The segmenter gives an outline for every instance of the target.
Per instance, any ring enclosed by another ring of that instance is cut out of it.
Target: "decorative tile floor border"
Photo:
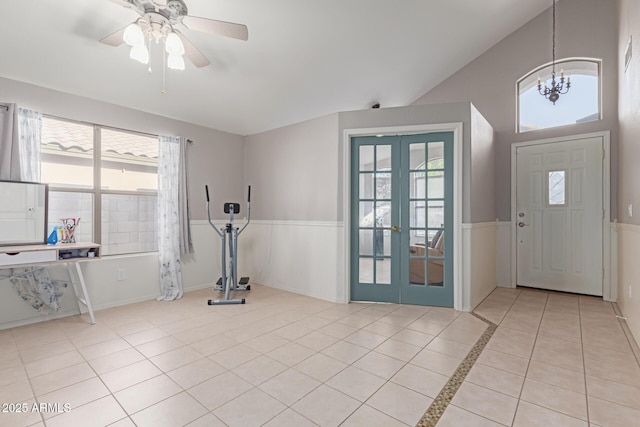
[[[477,359],[496,330],[497,325],[471,311],[472,315],[488,324],[488,327],[458,367],[452,376],[440,392],[418,423],[416,427],[434,427],[452,400],[467,375],[475,363]]]

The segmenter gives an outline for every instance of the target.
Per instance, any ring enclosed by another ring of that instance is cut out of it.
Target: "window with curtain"
[[[157,194],[158,140],[156,136],[43,116],[41,147],[41,181],[49,184],[49,230],[61,223],[60,218],[81,218],[76,234],[76,241],[95,241],[103,245],[102,255],[110,255],[157,251],[158,246],[157,225]]]

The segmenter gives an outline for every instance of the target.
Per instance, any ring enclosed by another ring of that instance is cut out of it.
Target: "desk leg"
[[[82,271],[79,262],[73,262],[75,265],[78,279],[79,279],[82,291],[82,298],[79,294],[73,272],[69,263],[66,263],[67,267],[78,302],[78,305],[81,313],[83,313],[81,303],[85,305],[89,313],[92,325],[96,323],[96,322],[93,310],[88,294]]]

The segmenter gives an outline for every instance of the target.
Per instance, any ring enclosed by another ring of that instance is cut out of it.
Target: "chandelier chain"
[[[556,4],[556,0],[553,0],[553,9],[552,16],[553,14],[552,25],[552,76],[555,76],[555,36],[556,30],[555,32],[556,24],[556,15],[555,10]]]

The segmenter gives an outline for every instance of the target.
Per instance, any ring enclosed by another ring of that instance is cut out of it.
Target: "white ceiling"
[[[252,134],[339,111],[366,109],[377,101],[384,107],[407,105],[551,5],[549,0],[186,0],[190,15],[246,24],[250,39],[246,42],[180,29],[212,62],[211,66],[199,69],[188,63],[185,71],[168,71],[166,76],[167,94],[162,96],[162,69],[159,50],[152,51],[153,74],[149,75],[145,66],[130,59],[127,45],[113,48],[97,41],[136,19],[137,13],[106,0],[3,0],[0,23],[0,76],[165,116],[241,135]]]

